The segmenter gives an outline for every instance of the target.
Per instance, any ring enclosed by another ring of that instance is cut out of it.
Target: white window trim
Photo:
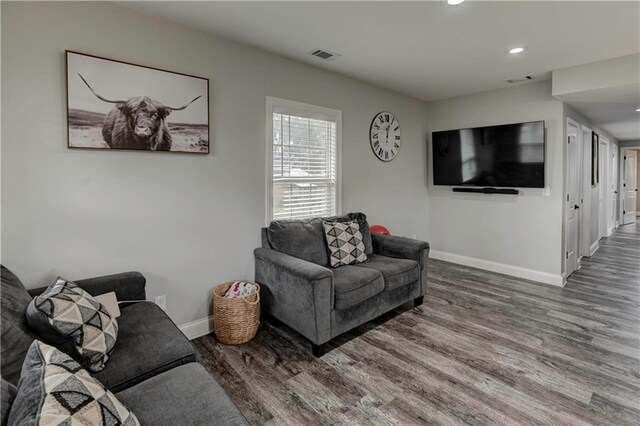
[[[273,183],[273,112],[294,115],[330,121],[335,121],[336,125],[336,214],[342,214],[342,111],[335,109],[279,98],[266,96],[266,177],[265,181],[266,207],[265,222],[267,227],[272,220],[273,206],[273,193],[272,195]]]

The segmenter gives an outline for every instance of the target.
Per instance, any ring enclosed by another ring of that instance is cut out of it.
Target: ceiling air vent
[[[511,79],[506,80],[506,82],[511,84],[515,83],[519,83],[529,81],[535,80],[537,78],[534,76],[529,75],[523,77]]]
[[[316,49],[310,52],[309,51],[309,55],[314,56],[323,60],[332,60],[340,56],[341,55],[322,49]]]

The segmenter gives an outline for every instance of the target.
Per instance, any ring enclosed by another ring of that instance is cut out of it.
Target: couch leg
[[[414,307],[417,307],[423,304],[424,298],[424,296],[421,296],[414,299]]]
[[[324,344],[317,345],[313,343],[312,344],[312,352],[314,356],[319,358],[319,357],[323,356],[326,352],[326,343]]]

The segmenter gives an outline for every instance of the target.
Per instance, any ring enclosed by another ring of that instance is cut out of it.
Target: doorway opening
[[[638,179],[638,163],[640,156],[640,148],[623,148],[622,157],[621,185],[622,197],[622,225],[626,224],[635,223],[638,219],[637,215],[639,214],[640,210],[638,203],[639,202],[638,191],[639,184]]]

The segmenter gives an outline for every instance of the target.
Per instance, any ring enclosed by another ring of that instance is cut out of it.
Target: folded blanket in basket
[[[227,298],[244,297],[254,293],[257,291],[257,286],[253,283],[238,281],[234,281],[225,293],[224,297]]]

